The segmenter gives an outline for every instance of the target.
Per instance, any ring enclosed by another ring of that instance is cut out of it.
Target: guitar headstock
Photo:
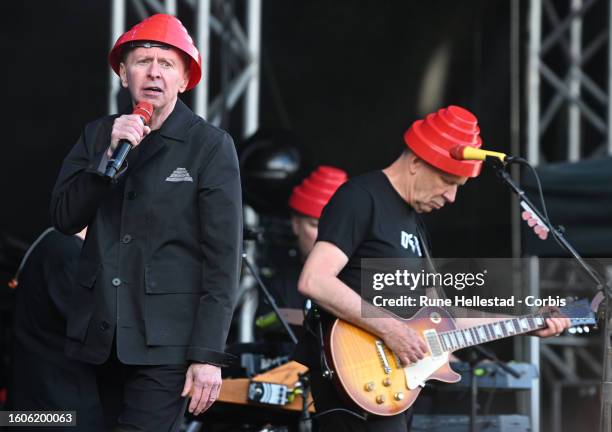
[[[586,299],[582,299],[577,301],[569,302],[566,306],[559,308],[559,312],[570,320],[571,326],[567,331],[571,334],[584,334],[590,332],[590,328],[597,325],[597,310],[601,301],[594,305],[595,298],[591,303]]]

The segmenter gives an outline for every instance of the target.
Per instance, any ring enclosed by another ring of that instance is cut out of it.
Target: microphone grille
[[[138,103],[134,109],[133,114],[138,114],[143,120],[143,122],[146,126],[149,122],[153,113],[153,108],[152,104],[148,102],[143,101]]]
[[[449,153],[452,158],[458,160],[463,160],[463,153],[466,146],[458,145],[455,146],[449,149]]]

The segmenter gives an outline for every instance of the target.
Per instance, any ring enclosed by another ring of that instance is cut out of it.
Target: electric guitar
[[[461,378],[449,365],[449,353],[471,346],[526,333],[547,327],[545,319],[551,316],[549,312],[513,317],[493,323],[458,329],[454,320],[446,310],[438,307],[423,307],[411,318],[404,321],[410,328],[422,336],[428,347],[428,351],[423,359],[408,365],[402,365],[397,356],[387,348],[381,339],[345,321],[337,319],[329,332],[327,349],[334,373],[334,378],[346,395],[358,406],[369,413],[382,416],[390,416],[403,412],[413,404],[427,380],[433,379],[448,383],[458,382]],[[586,300],[572,302],[559,309],[559,313],[569,318],[573,329],[572,333],[589,331],[589,327],[597,324],[596,311],[602,299],[591,304]]]

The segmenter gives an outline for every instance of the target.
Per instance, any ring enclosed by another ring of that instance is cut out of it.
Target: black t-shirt
[[[319,225],[317,241],[330,242],[339,248],[349,259],[347,264],[338,275],[339,279],[359,293],[362,258],[417,258],[423,256],[423,247],[420,235],[419,223],[416,212],[399,194],[382,171],[375,171],[351,179],[340,187],[324,209]]]

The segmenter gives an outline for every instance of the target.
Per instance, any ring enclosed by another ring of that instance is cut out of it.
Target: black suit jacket
[[[63,163],[51,200],[51,216],[55,227],[65,233],[74,233],[89,226],[76,277],[77,282],[71,302],[67,328],[67,353],[73,357],[98,364],[107,360],[115,335],[118,359],[127,364],[179,364],[187,360],[224,365],[227,360],[224,349],[235,301],[239,278],[242,225],[241,189],[237,159],[232,139],[228,134],[204,121],[178,99],[175,109],[160,128],[148,135],[128,158],[128,168],[110,183],[103,176],[114,116],[105,117],[87,125],[82,135]]]

